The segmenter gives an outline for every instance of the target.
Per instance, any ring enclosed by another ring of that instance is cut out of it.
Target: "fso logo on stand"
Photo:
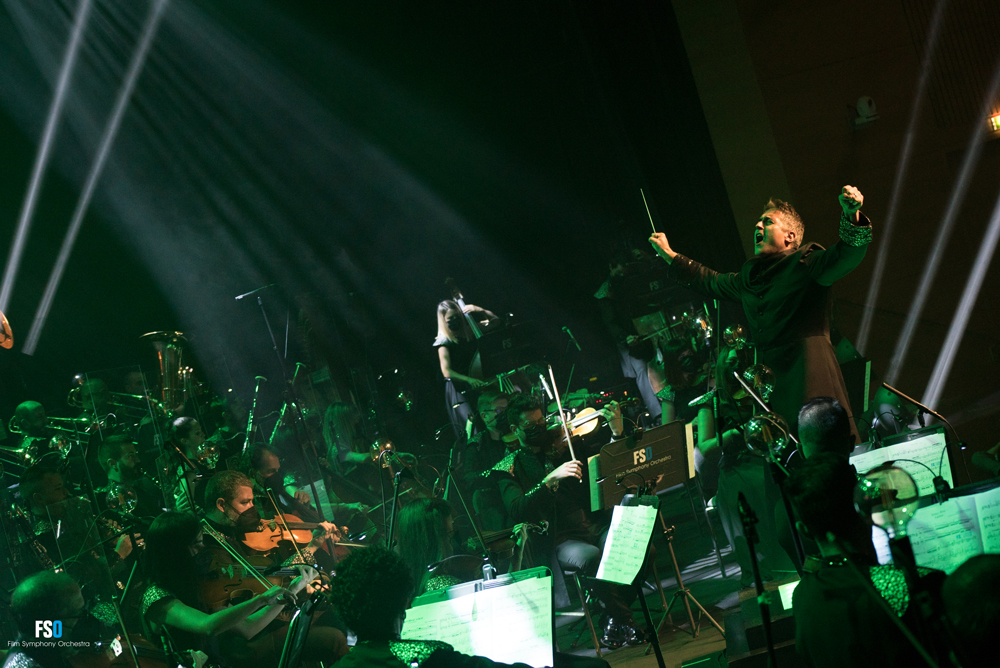
[[[646,448],[633,451],[634,464],[636,465],[642,463],[652,460],[652,446]]]
[[[63,634],[63,623],[59,620],[35,620],[35,634],[36,638],[61,638]]]

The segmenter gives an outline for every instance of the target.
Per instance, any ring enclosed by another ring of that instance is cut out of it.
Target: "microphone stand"
[[[918,415],[921,427],[924,427],[923,416],[924,412],[942,421],[951,431],[955,443],[960,449],[964,449],[964,446],[960,440],[954,427],[943,415],[926,406],[920,402],[910,397],[899,390],[883,382],[882,386],[887,390],[914,406],[921,412]],[[963,463],[966,472],[967,480],[971,480],[971,476],[968,468],[968,461],[962,456]],[[946,451],[947,449],[947,437],[946,439]]]
[[[738,511],[743,527],[745,536],[748,543],[756,593],[764,632],[767,651],[767,664],[769,668],[776,668],[776,663],[769,604],[764,599],[764,588],[754,545],[758,542],[759,538],[756,528],[758,518],[741,491],[738,496]]]
[[[296,400],[294,384],[290,380],[285,361],[278,347],[274,332],[266,312],[261,295],[257,293],[257,302],[272,344],[272,348],[277,358],[286,390],[286,402],[292,409],[292,428],[298,445],[307,461],[311,452],[313,460],[308,462],[312,471],[320,471],[319,459],[314,442],[306,429],[304,438],[300,428],[305,427],[304,418]],[[323,504],[320,498],[314,481],[310,475],[309,486],[316,506],[316,510],[321,522],[326,521],[323,508]],[[332,542],[328,537],[327,546],[330,555],[336,560],[336,553]]]
[[[783,484],[788,475],[787,471],[775,457],[773,453],[769,447],[769,456],[767,460],[770,466],[770,475],[773,481],[777,486],[788,520],[791,525],[791,534],[798,562],[798,568],[801,569],[805,563],[805,554],[800,535],[794,525],[794,511]],[[734,376],[746,391],[767,414],[772,412],[768,405],[742,377],[738,371],[733,371]],[[798,446],[799,440],[792,434],[786,431],[786,436]],[[756,559],[754,559],[754,568],[757,568]],[[756,535],[756,528],[753,533]]]
[[[454,490],[466,515],[469,519],[478,541],[481,547],[484,561],[483,566],[483,580],[492,580],[496,578],[497,570],[490,557],[489,551],[475,517],[465,499],[457,480],[454,479],[454,473],[450,463],[445,469],[444,474],[447,480],[451,481]]]

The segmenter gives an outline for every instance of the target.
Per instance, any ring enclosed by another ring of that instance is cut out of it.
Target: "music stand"
[[[319,601],[322,597],[322,592],[317,590],[294,614],[289,624],[281,656],[279,660],[278,668],[298,668],[302,660],[302,654],[311,626],[312,616]]]
[[[638,486],[639,496],[653,494],[658,487],[666,488],[685,482],[694,476],[693,461],[688,452],[684,422],[678,421],[646,431],[640,442],[631,437],[613,442],[602,448],[601,452],[588,460],[591,476],[592,511],[617,505],[638,505],[634,495],[627,494],[628,488],[622,484],[637,478],[643,483]],[[667,545],[679,587],[668,604],[654,564],[654,573],[664,610],[664,615],[656,626],[657,637],[665,622],[669,620],[673,629],[682,630],[672,622],[671,610],[679,598],[683,599],[693,638],[699,635],[702,617],[706,617],[725,637],[725,630],[708,612],[685,585],[673,547],[674,527],[668,528],[658,508],[660,525],[667,540]],[[696,622],[690,602],[695,604],[700,612]],[[647,655],[654,646],[650,644],[645,651]]]

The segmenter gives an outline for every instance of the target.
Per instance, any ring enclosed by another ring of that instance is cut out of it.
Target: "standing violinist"
[[[556,465],[560,458],[556,450],[564,434],[558,429],[549,430],[542,409],[529,395],[513,396],[506,409],[511,431],[518,439],[521,447],[508,455],[492,469],[510,521],[536,523],[542,520],[550,521],[553,555],[561,568],[592,576],[596,574],[607,532],[599,530],[591,524],[581,503],[578,485],[584,476],[581,461],[572,460]],[[629,606],[636,594],[631,588],[594,580],[595,595],[606,605],[602,642],[611,649],[641,641],[641,635],[636,629]],[[615,439],[620,438],[624,431],[620,409],[613,403],[610,409],[602,409]]]
[[[466,424],[472,412],[472,407],[464,392],[485,386],[476,338],[470,320],[481,330],[499,319],[489,311],[467,303],[464,310],[454,300],[446,300],[439,303],[437,309],[437,336],[433,344],[437,350],[441,372],[445,382],[446,408],[457,440],[461,440],[465,435]]]

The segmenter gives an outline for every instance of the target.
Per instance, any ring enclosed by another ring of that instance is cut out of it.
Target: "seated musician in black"
[[[283,472],[281,459],[276,451],[270,447],[259,445],[252,450],[251,459],[256,496],[259,500],[262,514],[270,518],[275,512],[271,498],[281,506],[282,511],[294,513],[306,522],[314,522],[320,518],[316,510],[311,504],[311,495],[302,491],[296,491],[294,486]],[[359,514],[367,514],[368,507],[361,503],[343,503],[338,501],[330,504],[334,514],[334,519],[345,524],[352,521]]]
[[[111,435],[100,444],[98,454],[99,463],[108,476],[108,484],[97,491],[98,502],[103,509],[108,507],[109,494],[114,494],[115,500],[111,505],[121,512],[127,512],[136,517],[154,518],[163,511],[164,500],[160,489],[154,481],[143,473],[139,455],[135,444],[125,435]],[[129,512],[123,507],[130,497],[134,497],[135,508]]]
[[[53,523],[58,523],[69,511],[71,505],[87,505],[86,499],[73,499],[60,474],[57,470],[37,465],[30,468],[20,477],[19,491],[23,502],[29,510],[32,536],[27,537],[38,570],[51,568],[61,562],[61,554],[56,541]],[[107,553],[108,563],[113,569],[132,552],[132,543],[128,535],[123,534],[109,543],[115,547]],[[99,553],[92,550],[81,550],[76,556],[74,567],[85,571],[98,565],[89,563],[94,559],[100,560]],[[103,538],[116,532],[110,521],[98,525]],[[82,527],[65,526],[60,533],[70,539],[85,539],[81,536],[69,536]]]
[[[508,517],[514,522],[530,522],[549,521],[554,555],[562,568],[593,576],[599,567],[606,531],[600,531],[589,522],[584,508],[579,501],[579,489],[574,487],[582,481],[583,471],[581,462],[574,460],[555,465],[560,458],[554,449],[563,436],[559,429],[548,430],[543,412],[529,395],[515,395],[508,405],[507,414],[512,432],[518,437],[521,447],[509,454],[491,470],[491,475],[496,479]],[[594,580],[595,593],[606,608],[603,641],[610,648],[642,642],[629,607],[635,595],[633,589]],[[606,412],[614,438],[620,438],[623,432],[622,417],[615,405],[612,413]]]
[[[204,553],[205,545],[202,525],[193,514],[169,511],[156,518],[147,534],[142,566],[148,583],[140,608],[144,634],[170,652],[202,651],[224,665],[234,665],[247,656],[248,640],[257,636],[273,622],[295,595],[303,590],[313,575],[310,568],[299,566],[300,574],[288,587],[272,586],[264,592],[241,602],[227,606],[215,601],[198,574],[203,565],[199,557]]]
[[[907,625],[919,614],[902,571],[892,564],[877,565],[871,557],[871,530],[854,509],[854,494],[857,478],[853,467],[838,454],[823,452],[806,458],[786,481],[786,489],[794,507],[799,531],[816,541],[820,554],[806,558],[803,575],[793,594],[797,652],[807,665],[819,668],[826,666],[915,666],[924,664],[916,651],[859,579],[859,575],[848,563],[849,559],[857,565],[896,615]],[[939,587],[944,573],[920,568],[921,586],[933,589]]]
[[[331,582],[331,593],[334,603],[341,612],[348,626],[357,635],[357,642],[353,650],[339,661],[344,668],[486,668],[509,665],[496,663],[486,658],[461,654],[444,642],[417,640],[400,640],[400,635],[413,588],[413,581],[409,570],[400,558],[382,547],[375,546],[353,552],[338,566],[337,577]],[[513,664],[519,668],[529,668],[524,664]]]
[[[5,666],[12,668],[69,668],[71,658],[80,651],[72,641],[89,639],[77,638],[74,632],[80,620],[87,616],[84,597],[76,581],[66,572],[42,571],[27,578],[16,587],[11,598],[10,610],[18,632],[17,640],[12,643],[12,651],[6,657]],[[41,645],[37,642],[47,640],[38,634],[38,622],[52,622],[57,620],[62,623],[61,638],[64,642],[53,639],[53,646]]]
[[[169,463],[170,479],[174,500],[174,509],[181,511],[193,511],[201,505],[202,494],[205,480],[210,477],[215,464],[211,462],[201,463],[199,456],[199,450],[206,441],[205,433],[196,419],[184,416],[177,418],[171,423],[169,431],[169,443],[165,446]]]
[[[485,531],[499,530],[508,525],[495,481],[482,475],[505,457],[510,448],[520,447],[518,441],[511,435],[506,416],[506,410],[509,399],[508,395],[495,390],[490,390],[481,394],[477,401],[477,410],[486,428],[472,437],[465,451],[462,463],[464,492],[471,495],[473,507],[479,519],[481,527]]]
[[[245,556],[249,556],[253,552],[244,542],[245,534],[256,531],[261,527],[262,519],[258,508],[254,503],[253,482],[245,475],[236,471],[221,471],[210,479],[205,491],[205,516],[208,523],[216,532],[225,538],[229,546]],[[323,546],[328,539],[338,540],[339,536],[337,528],[333,523],[321,522],[313,531],[313,538],[309,544],[299,549],[286,563],[291,564],[300,563],[315,564],[315,552]],[[213,537],[208,537],[209,542],[214,541]]]

